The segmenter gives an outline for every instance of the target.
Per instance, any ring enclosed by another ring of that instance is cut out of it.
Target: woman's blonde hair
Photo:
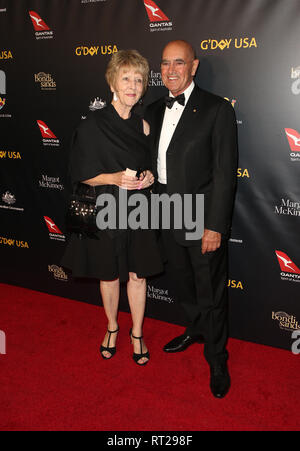
[[[131,50],[120,50],[112,55],[111,59],[107,67],[106,73],[105,75],[107,83],[115,89],[115,84],[116,78],[118,73],[121,68],[133,68],[137,70],[142,76],[143,80],[143,95],[147,88],[148,83],[149,71],[149,65],[147,60],[136,50],[129,49]]]

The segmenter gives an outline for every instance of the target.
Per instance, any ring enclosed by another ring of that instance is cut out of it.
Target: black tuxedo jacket
[[[171,140],[167,152],[167,194],[179,193],[204,194],[204,227],[221,233],[226,236],[229,232],[230,228],[237,173],[237,131],[235,114],[232,106],[227,100],[201,89],[195,85]],[[162,98],[147,107],[145,114],[145,118],[150,125],[150,131],[152,166],[153,174],[157,179],[157,164],[158,148],[165,107],[164,99]],[[185,230],[174,230],[175,238],[178,243],[186,246],[199,245],[199,242],[185,240]]]

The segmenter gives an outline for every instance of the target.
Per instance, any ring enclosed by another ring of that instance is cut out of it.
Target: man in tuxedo
[[[179,300],[186,313],[188,324],[184,334],[175,338],[164,347],[164,351],[169,353],[183,351],[196,342],[204,342],[204,355],[210,367],[210,387],[214,397],[223,398],[230,388],[230,377],[227,364],[228,356],[226,345],[228,336],[227,313],[227,242],[229,234],[236,181],[237,161],[237,146],[236,121],[233,108],[227,100],[199,88],[193,81],[199,62],[191,45],[185,41],[178,40],[168,43],[163,50],[161,65],[161,72],[163,83],[169,91],[169,96],[158,100],[146,108],[145,119],[150,123],[152,142],[152,167],[156,180],[156,193],[179,194],[190,194],[195,198],[196,194],[204,194],[204,231],[202,239],[192,240],[186,238],[185,230],[161,230],[161,236],[169,267],[175,283]]]

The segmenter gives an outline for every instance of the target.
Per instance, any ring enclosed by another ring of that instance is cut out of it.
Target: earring
[[[117,94],[114,92],[113,95],[113,100],[116,101],[118,100]]]

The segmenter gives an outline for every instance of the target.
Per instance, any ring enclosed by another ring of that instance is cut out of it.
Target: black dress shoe
[[[197,342],[198,343],[203,343],[204,341],[200,336],[198,337],[192,337],[188,335],[184,334],[182,335],[177,337],[172,340],[167,344],[164,346],[163,350],[168,353],[172,353],[179,352],[186,350],[190,345]]]
[[[226,362],[225,364],[213,365],[210,366],[210,386],[212,394],[217,398],[222,398],[228,393],[230,386],[230,376],[228,370]]]

